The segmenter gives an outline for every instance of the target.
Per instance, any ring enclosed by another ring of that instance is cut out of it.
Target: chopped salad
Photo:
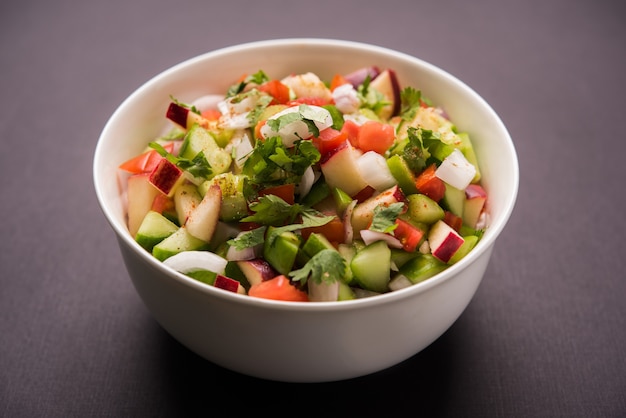
[[[477,244],[488,224],[487,193],[481,185],[481,175],[469,134],[459,131],[443,109],[430,102],[416,86],[402,86],[394,70],[370,66],[324,80],[312,72],[277,76],[260,71],[240,77],[224,92],[202,96],[187,104],[173,97],[164,113],[169,125],[164,135],[152,139],[143,152],[118,166],[127,208],[128,229],[134,240],[157,259],[177,271],[212,286],[250,296],[285,301],[344,301],[398,290],[429,279],[464,257]]]

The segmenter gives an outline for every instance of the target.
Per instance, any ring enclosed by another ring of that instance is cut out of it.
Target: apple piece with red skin
[[[154,200],[161,193],[150,183],[150,173],[141,173],[132,175],[127,179],[127,202],[128,228],[131,236],[135,237],[138,229],[146,214],[151,210]]]
[[[235,293],[246,294],[245,289],[240,282],[236,280],[220,274],[217,274],[214,282],[214,286],[221,289],[229,291]]]
[[[198,124],[206,128],[212,123],[210,121],[199,114],[194,112],[190,109],[179,104],[174,102],[170,103],[165,117],[186,130],[191,128],[194,124]]]
[[[199,205],[202,200],[202,197],[199,193],[196,186],[190,183],[184,183],[175,190],[173,200],[174,200],[175,208],[179,225],[184,225],[192,211]]]
[[[487,198],[487,193],[481,185],[477,184],[469,184],[465,190],[465,200],[463,213],[462,217],[465,224],[471,228],[475,228],[478,222],[480,216],[485,206]]]
[[[428,233],[428,238],[431,254],[442,262],[447,263],[463,244],[464,240],[462,236],[442,220],[439,220],[431,227]]]
[[[206,242],[210,242],[218,223],[221,205],[222,195],[221,188],[216,183],[208,188],[205,195],[202,200],[194,210],[189,215],[185,223],[188,233],[197,238]]]
[[[374,209],[379,206],[387,207],[388,206],[395,203],[406,203],[406,197],[397,184],[390,188],[365,200],[355,206],[352,212],[351,223],[354,236],[357,236],[361,230],[367,229],[373,220]]]
[[[382,107],[378,112],[378,116],[384,119],[388,119],[395,115],[399,114],[401,103],[401,92],[399,83],[395,71],[389,69],[385,69],[375,78],[370,83],[369,88],[373,88],[382,94],[389,103],[389,104]]]
[[[174,164],[165,158],[162,158],[161,160],[149,175],[149,179],[150,183],[166,196],[171,197],[174,193],[177,186],[181,184],[184,179],[183,171]]]
[[[360,68],[343,76],[345,80],[349,82],[356,88],[362,84],[366,79],[369,75],[370,80],[375,79],[381,72],[378,66],[369,66]]]
[[[257,258],[257,259],[237,261],[237,265],[251,285],[257,284],[263,281],[270,280],[278,275],[277,271],[266,261],[263,259]]]
[[[368,186],[367,182],[362,177],[358,167],[357,160],[363,153],[353,146],[350,142],[346,140],[338,147],[324,156],[320,162],[321,170],[328,185],[332,188],[338,188],[342,190],[350,196],[353,196]]]

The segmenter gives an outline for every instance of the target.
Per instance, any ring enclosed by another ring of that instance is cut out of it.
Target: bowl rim
[[[393,49],[373,44],[349,40],[326,38],[301,38],[296,37],[252,41],[228,46],[208,51],[179,62],[153,76],[128,95],[116,108],[107,121],[98,138],[93,157],[92,177],[99,206],[105,217],[119,239],[141,257],[143,261],[166,274],[169,278],[210,296],[234,303],[275,310],[320,311],[328,312],[367,307],[391,303],[422,293],[451,279],[461,270],[473,263],[492,247],[506,225],[513,212],[519,191],[519,162],[513,141],[506,127],[500,117],[484,98],[463,81],[442,68],[415,56]],[[512,156],[512,162],[509,199],[504,202],[500,216],[493,222],[475,247],[461,260],[429,279],[402,289],[370,297],[343,301],[317,302],[293,302],[256,298],[222,290],[195,280],[166,266],[141,247],[130,235],[127,229],[119,223],[109,207],[104,195],[102,181],[99,177],[100,166],[104,163],[102,157],[104,141],[115,122],[122,108],[136,97],[152,87],[160,80],[168,77],[172,74],[212,58],[233,53],[242,53],[248,50],[260,48],[290,47],[294,44],[305,44],[310,46],[355,49],[381,55],[392,56],[412,63],[445,78],[469,95],[486,110],[504,135],[503,141]]]

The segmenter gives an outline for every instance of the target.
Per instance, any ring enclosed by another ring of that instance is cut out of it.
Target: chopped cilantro
[[[258,84],[262,84],[267,81],[269,81],[269,77],[261,70],[260,70],[255,73],[247,76],[241,81],[229,87],[227,91],[226,97],[232,97],[237,95],[244,91],[246,86],[251,83]]]
[[[392,232],[398,226],[395,222],[399,215],[404,211],[405,207],[404,203],[399,202],[386,206],[377,206],[374,210],[372,223],[369,229],[373,231],[388,233]]]
[[[330,249],[325,249],[315,254],[302,268],[290,272],[289,275],[294,281],[298,281],[304,285],[309,278],[319,283],[325,282],[332,283],[344,279],[347,269],[347,265],[345,259],[336,250]]]
[[[238,250],[244,250],[242,249],[253,247],[260,244],[264,241],[265,232],[267,228],[264,226],[259,227],[243,233],[236,238],[231,239],[226,242],[233,247]]]

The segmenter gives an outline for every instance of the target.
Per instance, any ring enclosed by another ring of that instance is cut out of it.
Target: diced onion
[[[366,229],[360,231],[361,237],[366,245],[370,244],[377,241],[385,241],[389,247],[396,248],[403,248],[402,243],[396,238],[386,233]]]
[[[382,191],[391,187],[397,183],[396,179],[393,176],[386,162],[385,157],[374,151],[368,151],[359,157],[356,162],[359,173],[368,185],[378,191]]]
[[[228,261],[222,257],[209,251],[184,251],[170,257],[163,261],[164,264],[182,273],[198,270],[206,270],[214,272],[218,274],[224,274],[225,269]]]

